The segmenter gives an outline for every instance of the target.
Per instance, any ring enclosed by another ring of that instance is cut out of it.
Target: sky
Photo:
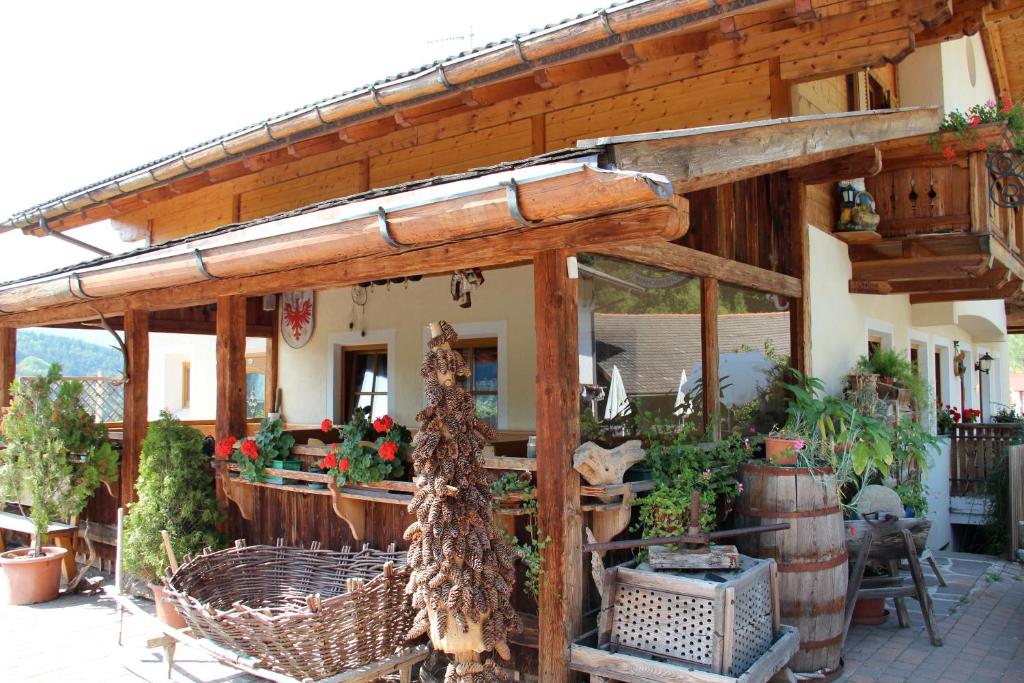
[[[457,0],[370,2],[191,0],[162,3],[93,0],[89,2],[7,2],[0,4],[0,206],[2,217],[141,164],[277,114],[459,52],[555,22],[604,5],[603,0],[518,0],[514,3]],[[92,254],[49,238],[27,237],[15,232],[0,236],[0,282],[93,258]],[[69,231],[74,236],[112,251],[128,249],[104,223]]]

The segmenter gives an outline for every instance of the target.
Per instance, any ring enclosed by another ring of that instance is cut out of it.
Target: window
[[[934,354],[934,364],[935,364],[933,380],[935,388],[935,395],[940,402],[944,400],[949,401],[943,398],[946,396],[945,388],[943,381],[943,371],[944,367],[943,360],[943,354],[937,350]]]
[[[182,409],[186,409],[190,408],[191,378],[191,369],[190,362],[182,362],[181,399],[181,405]]]
[[[386,346],[365,346],[363,347],[346,347],[343,351],[343,368],[342,385],[344,393],[341,402],[344,407],[344,420],[348,419],[356,408],[370,409],[370,419],[375,419],[388,413],[388,367]]]
[[[883,349],[883,341],[881,335],[869,335],[867,343],[867,357],[869,358],[875,354],[875,352]]]
[[[497,427],[498,407],[498,355],[496,338],[462,339],[453,347],[461,352],[468,364],[471,373],[469,378],[460,378],[463,386],[475,399],[476,415],[493,427]]]

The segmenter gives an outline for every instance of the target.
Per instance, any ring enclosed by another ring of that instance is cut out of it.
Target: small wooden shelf
[[[881,241],[882,238],[881,234],[875,231],[837,231],[832,233],[833,236],[847,244],[866,244]]]

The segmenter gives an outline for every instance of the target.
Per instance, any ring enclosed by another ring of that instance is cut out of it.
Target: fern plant
[[[203,452],[203,435],[197,430],[182,423],[163,410],[159,420],[151,424],[142,445],[139,479],[137,485],[139,500],[129,505],[129,513],[126,518],[124,556],[125,566],[130,572],[150,582],[155,582],[164,573],[167,562],[162,545],[161,530],[167,530],[176,556],[201,552],[205,547],[218,548],[224,541],[215,528],[224,518],[216,499],[213,475],[209,467],[209,459]]]

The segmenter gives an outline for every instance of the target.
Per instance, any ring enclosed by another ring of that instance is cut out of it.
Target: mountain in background
[[[22,376],[45,374],[50,364],[54,362],[61,364],[64,376],[74,377],[120,376],[123,368],[123,360],[120,351],[110,346],[105,346],[71,337],[54,335],[32,330],[18,330],[16,347],[17,375]]]

